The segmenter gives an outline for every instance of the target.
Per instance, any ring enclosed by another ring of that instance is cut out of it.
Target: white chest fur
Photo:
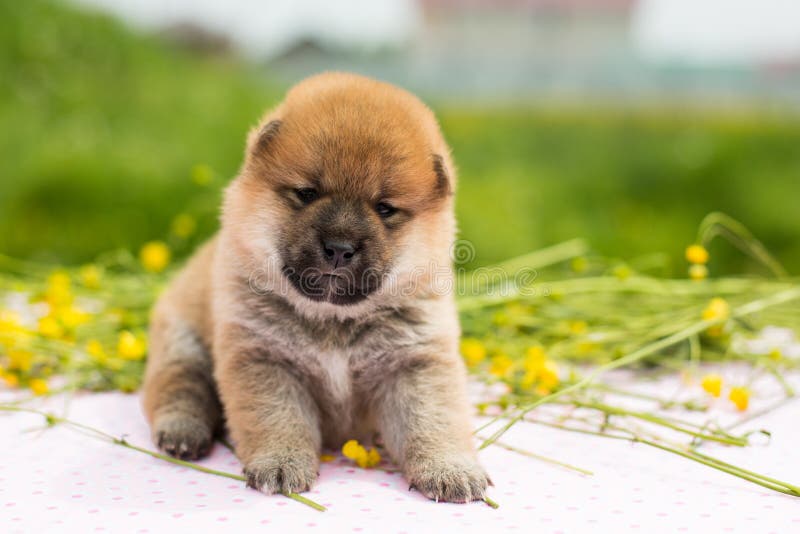
[[[350,369],[350,357],[345,351],[330,351],[317,356],[323,373],[324,379],[328,387],[330,394],[337,404],[348,404],[350,399],[352,390],[352,383]]]

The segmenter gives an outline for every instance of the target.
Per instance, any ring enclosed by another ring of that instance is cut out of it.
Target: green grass
[[[54,2],[35,0],[20,2],[0,0],[0,174],[0,250],[10,254],[58,259],[73,262],[86,260],[109,248],[138,245],[146,240],[163,236],[173,215],[195,203],[196,190],[189,177],[196,163],[209,165],[216,173],[216,188],[238,170],[246,131],[278,93],[252,71],[233,61],[192,57],[148,37],[137,36],[109,17],[79,13]],[[213,215],[202,222],[201,232],[209,233],[216,224]]]
[[[173,215],[188,210],[201,222],[195,242],[215,230],[218,191],[240,165],[246,130],[286,89],[270,83],[268,75],[231,58],[199,57],[133,31],[105,16],[89,14],[46,0],[0,1],[0,252],[16,256],[79,263],[117,246],[135,249],[147,240],[166,237]],[[490,263],[570,237],[584,236],[601,252],[627,258],[659,250],[670,254],[672,273],[682,274],[681,254],[705,212],[724,210],[750,227],[794,274],[800,271],[800,217],[797,213],[800,184],[800,120],[747,111],[734,114],[685,112],[678,108],[661,110],[509,108],[459,109],[440,101],[436,107],[460,170],[458,209],[462,237],[474,241],[478,255],[473,265]],[[757,268],[721,244],[712,248],[712,272]],[[190,179],[197,164],[213,168],[214,181],[202,191]]]
[[[753,111],[734,114],[682,112],[678,109],[642,110],[533,109],[502,112],[480,112],[446,111],[440,114],[460,168],[459,219],[464,236],[476,242],[481,262],[493,262],[549,244],[578,236],[586,237],[598,251],[626,258],[654,252],[668,252],[673,267],[682,267],[683,248],[694,239],[698,222],[710,211],[722,211],[743,222],[796,274],[800,269],[800,215],[796,214],[800,190],[800,124],[797,117],[782,119]],[[754,265],[721,242],[712,247],[712,270],[755,269]]]

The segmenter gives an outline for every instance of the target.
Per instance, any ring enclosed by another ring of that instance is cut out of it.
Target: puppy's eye
[[[381,202],[376,205],[375,209],[379,216],[383,218],[387,218],[397,212],[397,209],[389,204],[384,202]]]
[[[301,188],[295,190],[295,194],[300,201],[304,204],[309,204],[319,198],[319,194],[317,190],[313,188]]]

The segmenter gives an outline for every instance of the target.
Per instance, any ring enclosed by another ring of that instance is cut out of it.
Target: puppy
[[[153,313],[143,403],[157,446],[181,459],[205,456],[225,420],[250,486],[268,493],[307,491],[316,479],[321,447],[339,448],[348,438],[369,441],[378,433],[392,459],[401,467],[410,484],[431,499],[459,502],[482,499],[489,480],[477,461],[470,428],[465,369],[457,349],[459,328],[453,295],[450,250],[454,236],[453,194],[455,175],[448,148],[431,111],[409,92],[368,78],[340,73],[326,73],[303,81],[249,133],[242,170],[225,191],[220,232],[193,257],[160,298]]]

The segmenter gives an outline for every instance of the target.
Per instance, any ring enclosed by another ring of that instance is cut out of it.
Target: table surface
[[[779,533],[800,532],[800,499],[778,494],[702,465],[643,445],[562,431],[528,423],[516,425],[502,440],[522,448],[594,471],[590,477],[494,446],[481,451],[480,457],[496,485],[489,493],[501,506],[495,510],[480,502],[463,505],[431,502],[412,490],[399,473],[358,469],[341,456],[321,466],[320,478],[308,496],[329,508],[324,514],[281,496],[268,496],[245,488],[241,482],[198,472],[85,436],[62,425],[45,429],[41,415],[17,413],[0,416],[0,532],[150,532],[266,528],[296,531],[415,533],[455,528],[460,531],[615,532],[714,532]],[[792,401],[741,426],[741,430],[765,428],[772,431],[772,439],[744,449],[704,443],[704,453],[794,483],[800,483],[800,402]],[[107,393],[55,396],[28,404],[61,414],[152,449],[138,395]],[[242,471],[239,462],[225,447],[217,445],[202,465],[234,473]],[[652,391],[673,392],[685,387],[676,376],[642,385],[635,375],[622,373],[618,380]],[[755,383],[752,411],[777,399],[774,386]],[[722,421],[735,421],[740,416],[721,398],[712,413]],[[10,393],[0,391],[0,400],[8,400]],[[738,370],[723,371],[735,376]]]

